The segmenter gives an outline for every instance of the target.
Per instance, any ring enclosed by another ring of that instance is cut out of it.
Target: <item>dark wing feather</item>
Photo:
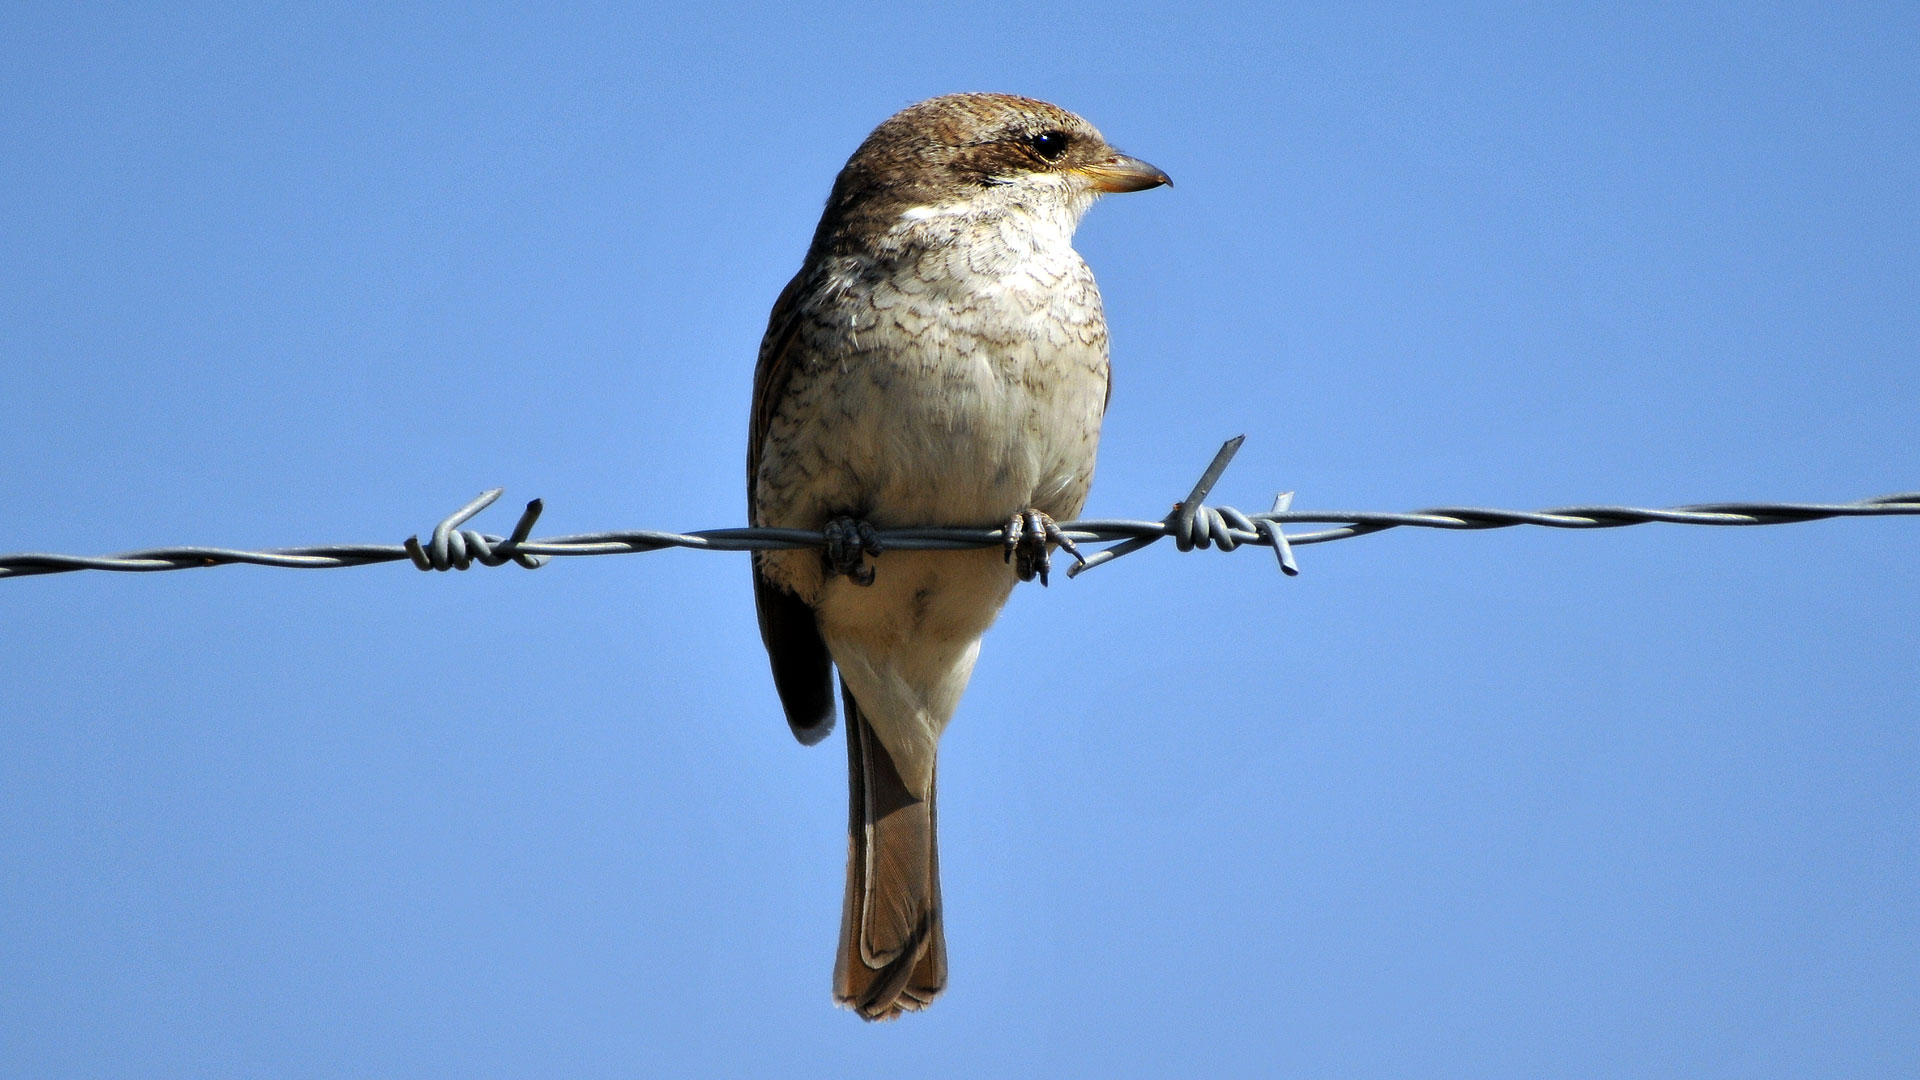
[[[763,576],[758,553],[753,558],[754,592],[760,629],[778,692],[791,729],[801,743],[811,745],[823,740],[832,730],[835,717],[829,654],[810,606],[791,591]],[[747,459],[747,482],[750,524],[759,525],[756,490],[762,446],[791,379],[795,361],[793,345],[799,328],[798,303],[807,276],[804,270],[786,286],[774,306],[756,365]]]

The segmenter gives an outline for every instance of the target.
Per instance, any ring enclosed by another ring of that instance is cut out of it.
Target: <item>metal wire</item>
[[[1243,545],[1271,547],[1284,574],[1299,573],[1292,548],[1344,539],[1400,527],[1479,530],[1527,525],[1573,529],[1613,528],[1658,522],[1710,526],[1774,525],[1836,517],[1920,516],[1920,491],[1834,504],[1729,502],[1656,509],[1615,506],[1578,506],[1529,511],[1447,506],[1405,513],[1291,510],[1292,492],[1282,493],[1269,511],[1247,514],[1228,506],[1206,506],[1203,501],[1245,439],[1241,435],[1223,445],[1190,493],[1163,520],[1085,519],[1061,523],[1062,532],[1076,544],[1113,542],[1067,571],[1072,576],[1171,536],[1180,551],[1213,547],[1229,552]],[[145,549],[107,556],[24,553],[0,555],[0,579],[87,570],[146,572],[241,564],[301,569],[324,569],[410,560],[421,570],[467,569],[475,563],[494,567],[510,561],[533,570],[555,557],[639,553],[672,547],[724,551],[793,549],[825,546],[823,533],[802,529],[734,528],[678,533],[644,530],[602,532],[529,539],[543,502],[531,501],[511,533],[504,537],[459,528],[503,495],[502,488],[483,493],[438,524],[425,545],[414,535],[401,545],[341,544],[252,551],[201,546]],[[954,550],[1003,546],[1004,529],[925,527],[879,530],[882,545],[897,550]],[[1281,525],[1324,524],[1336,527],[1285,534]]]

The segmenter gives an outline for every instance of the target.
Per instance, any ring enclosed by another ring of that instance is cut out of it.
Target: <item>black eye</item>
[[[1050,162],[1059,160],[1065,153],[1068,147],[1069,139],[1065,133],[1055,130],[1051,130],[1032,136],[1029,141],[1031,147],[1044,159]]]

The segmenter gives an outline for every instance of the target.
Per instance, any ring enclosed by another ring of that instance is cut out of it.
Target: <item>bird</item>
[[[774,303],[755,368],[747,466],[751,524],[820,531],[824,547],[754,553],[752,570],[758,624],[786,719],[801,744],[818,744],[835,725],[833,674],[837,670],[849,765],[849,846],[832,996],[866,1020],[885,1020],[928,1006],[948,982],[934,811],[937,746],[970,678],[983,636],[1019,580],[1047,580],[1053,548],[1080,555],[1056,522],[1078,515],[1088,494],[1110,386],[1108,332],[1095,278],[1071,242],[1082,215],[1103,194],[1144,190],[1172,183],[1161,169],[1116,151],[1088,121],[1053,104],[1009,94],[965,92],[909,105],[877,126],[840,170],[800,269]],[[909,525],[1004,528],[1005,547],[958,551],[886,550],[880,531]]]

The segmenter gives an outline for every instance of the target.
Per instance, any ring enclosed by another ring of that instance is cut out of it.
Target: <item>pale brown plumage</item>
[[[1107,391],[1107,335],[1097,287],[1069,242],[1080,215],[1101,192],[1136,190],[1167,182],[1159,170],[1118,154],[1081,118],[1045,103],[1007,95],[975,94],[938,98],[910,107],[877,127],[839,175],[803,266],[775,304],[757,364],[748,455],[748,490],[753,524],[817,529],[851,518],[879,527],[918,525],[1000,526],[1022,511],[1072,517],[1086,497]],[[865,560],[858,547],[837,562],[812,551],[762,552],[754,558],[755,607],[789,726],[804,744],[822,740],[833,726],[832,668],[840,673],[849,754],[849,861],[834,996],[870,1020],[926,1006],[946,983],[934,802],[936,745],[970,674],[981,638],[1014,584],[1015,570],[996,552],[895,552]],[[1022,553],[1021,568],[1045,564],[1043,546]]]

